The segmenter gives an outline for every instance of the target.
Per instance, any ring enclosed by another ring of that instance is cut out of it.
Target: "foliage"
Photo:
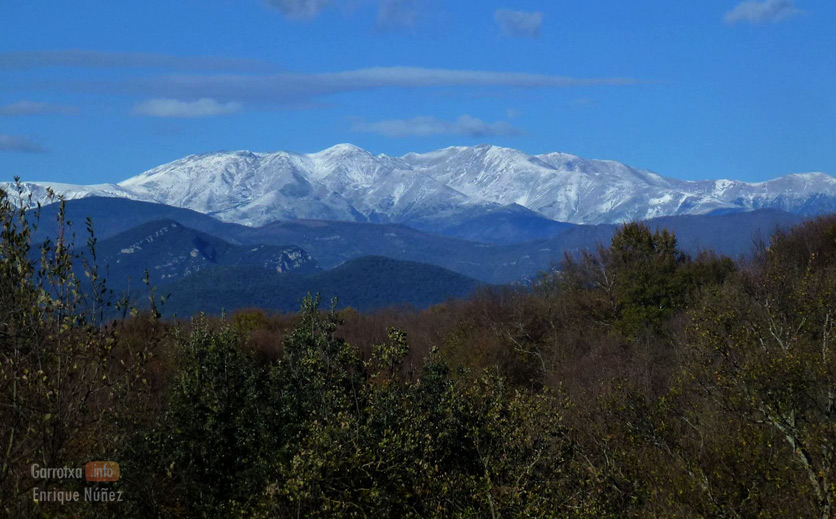
[[[779,463],[792,463],[808,482],[797,491],[806,498],[810,515],[824,518],[833,517],[836,500],[836,329],[836,220],[817,222],[786,235],[777,235],[760,263],[739,283],[706,299],[696,311],[689,335],[697,366],[694,376],[702,391],[718,402],[722,411],[743,418],[746,423],[784,446],[785,453]],[[810,231],[819,238],[818,242],[798,239],[810,236]],[[808,250],[798,247],[800,241],[808,243]]]
[[[730,260],[704,255],[695,263],[677,247],[677,238],[666,230],[652,232],[645,224],[631,223],[623,226],[616,232],[608,249],[599,248],[596,255],[584,251],[579,262],[567,256],[563,267],[566,277],[564,286],[579,292],[588,292],[590,288],[596,296],[587,305],[593,316],[628,337],[634,338],[646,332],[660,333],[677,310],[684,307],[691,293],[704,285],[721,283],[735,268]]]
[[[420,376],[402,371],[408,350],[405,334],[391,328],[388,341],[375,347],[373,356],[363,362],[355,349],[333,335],[339,321],[335,313],[320,314],[317,299],[306,298],[297,328],[285,338],[282,359],[266,365],[242,344],[242,335],[225,322],[213,331],[204,319],[195,320],[191,334],[180,338],[179,376],[171,387],[171,403],[163,421],[140,440],[127,466],[144,477],[129,480],[130,495],[144,495],[131,505],[137,516],[202,517],[331,517],[335,516],[468,517],[525,515],[533,517],[578,516],[573,510],[582,499],[583,476],[573,473],[573,446],[561,417],[562,402],[547,395],[531,395],[515,390],[494,374],[454,376],[436,353],[426,360]]]
[[[58,506],[33,500],[32,488],[50,486],[52,482],[32,478],[30,468],[34,463],[42,467],[78,466],[93,458],[105,458],[121,446],[124,439],[121,424],[129,422],[145,400],[142,396],[147,389],[145,366],[152,356],[154,334],[146,336],[146,342],[135,349],[126,349],[119,341],[120,322],[103,322],[115,304],[123,313],[128,310],[123,302],[114,303],[94,264],[85,264],[86,293],[73,268],[78,256],[70,245],[70,226],[59,209],[57,221],[59,237],[55,243],[47,241],[39,248],[40,261],[34,261],[31,240],[34,225],[26,215],[27,202],[19,185],[17,195],[0,191],[0,345],[0,435],[3,456],[0,468],[0,508],[9,517],[51,516],[65,510]],[[92,224],[88,222],[90,256],[95,257],[95,239],[92,235]],[[154,330],[156,323],[151,323],[147,332]]]

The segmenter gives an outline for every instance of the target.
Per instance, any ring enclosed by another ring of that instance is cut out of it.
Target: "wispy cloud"
[[[164,54],[144,53],[109,52],[72,49],[70,50],[27,51],[4,52],[0,53],[0,69],[27,69],[57,67],[88,68],[150,68],[189,71],[234,72],[265,72],[278,70],[276,65],[265,61],[239,58],[233,58],[198,56],[180,56]]]
[[[334,73],[250,75],[172,75],[113,81],[80,82],[66,85],[69,89],[106,94],[130,94],[151,97],[180,99],[209,98],[226,101],[281,103],[294,103],[305,102],[324,95],[389,88],[480,87],[549,88],[607,85],[617,86],[638,84],[637,80],[630,78],[578,78],[538,74],[401,67],[361,69]],[[42,86],[48,89],[57,87],[53,82]]]
[[[426,116],[409,119],[394,119],[375,122],[368,122],[358,121],[353,126],[353,131],[374,133],[394,138],[414,136],[419,137],[424,137],[442,135],[458,135],[472,137],[484,137],[521,135],[521,131],[506,122],[489,123],[468,115],[463,115],[455,121],[446,121]]]
[[[415,25],[424,9],[426,0],[264,0],[267,5],[277,10],[290,19],[309,21],[317,17],[330,7],[340,5],[347,6],[350,10],[352,6],[372,3],[377,4],[377,16],[376,21],[378,28],[387,29],[404,26],[409,27]]]
[[[25,137],[21,136],[5,134],[0,134],[0,152],[13,152],[36,153],[44,153],[45,149],[39,144]]]
[[[519,11],[507,9],[497,9],[494,14],[494,19],[506,35],[517,37],[535,37],[539,35],[540,29],[542,24],[543,16],[541,12],[533,12]]]
[[[120,74],[114,77],[96,78],[30,78],[22,84],[28,92],[51,92],[93,94],[99,96],[135,96],[141,99],[159,99],[180,100],[211,99],[221,103],[271,104],[286,107],[311,107],[321,105],[322,97],[336,94],[384,89],[455,88],[487,88],[538,89],[595,86],[622,86],[640,84],[639,80],[627,77],[583,78],[534,73],[409,67],[378,67],[325,73],[254,72],[240,73],[215,69],[195,73],[184,71],[156,74]],[[8,54],[0,54],[0,66],[21,65],[19,59],[12,60]],[[0,92],[18,91],[22,86],[0,82]],[[212,63],[213,58],[207,58],[203,65],[221,67],[225,62]],[[199,63],[189,62],[188,67],[197,68]],[[228,65],[235,68],[238,61],[234,61]],[[135,64],[150,62],[139,59]]]
[[[266,4],[278,10],[287,17],[297,19],[312,19],[319,15],[322,11],[332,3],[331,0],[266,0]]]
[[[134,114],[146,116],[166,118],[191,118],[208,117],[232,114],[241,111],[243,104],[236,102],[220,103],[212,98],[203,98],[195,101],[183,101],[175,99],[152,99],[137,105],[134,109]]]
[[[795,7],[794,0],[748,0],[739,4],[725,15],[725,22],[729,24],[734,24],[742,22],[753,24],[774,23],[789,18],[802,12],[801,10]]]
[[[380,0],[377,19],[377,24],[378,28],[387,29],[398,27],[411,27],[415,25],[419,18],[423,4],[422,0]]]
[[[37,115],[66,115],[75,114],[80,111],[77,107],[66,105],[41,102],[34,102],[26,100],[18,101],[4,106],[0,106],[0,116],[14,116]]]

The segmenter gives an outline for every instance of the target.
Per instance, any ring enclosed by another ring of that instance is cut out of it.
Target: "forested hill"
[[[288,312],[296,311],[307,293],[320,294],[325,302],[335,297],[339,299],[339,308],[351,307],[363,311],[372,310],[390,306],[410,306],[416,308],[424,308],[451,298],[464,298],[471,294],[481,283],[460,274],[435,266],[381,257],[369,256],[348,261],[339,267],[320,273],[279,275],[272,269],[231,266],[217,267],[201,271],[166,286],[160,293],[171,293],[162,308],[165,315],[189,316],[199,312],[219,315],[223,310],[250,308]]]

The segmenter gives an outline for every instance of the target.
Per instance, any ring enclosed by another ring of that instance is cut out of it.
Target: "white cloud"
[[[441,135],[458,135],[472,137],[510,136],[522,134],[519,130],[506,122],[488,123],[468,115],[463,115],[455,121],[446,121],[431,117],[423,116],[410,119],[394,119],[375,122],[358,122],[353,127],[353,131],[375,133],[389,137],[403,137],[412,136],[423,137]]]
[[[25,137],[5,134],[0,134],[0,151],[11,152],[40,153],[44,153],[45,151],[41,145]]]
[[[226,115],[238,112],[242,109],[242,104],[237,102],[220,103],[210,98],[204,98],[191,102],[174,99],[158,99],[149,100],[136,106],[134,110],[134,114],[147,116],[169,118],[193,118]]]
[[[733,9],[725,14],[725,19],[726,23],[733,24],[741,22],[745,22],[753,24],[760,24],[781,21],[802,12],[795,7],[794,0],[748,0],[739,4]]]
[[[71,49],[69,50],[26,51],[0,52],[0,69],[26,69],[56,67],[89,68],[154,68],[178,70],[223,71],[251,72],[276,70],[277,66],[271,63],[252,59],[197,56],[179,56],[166,54],[110,52]]]
[[[535,37],[539,35],[540,29],[542,24],[543,16],[541,12],[532,12],[518,11],[507,9],[497,9],[494,14],[494,19],[506,35],[517,37]]]
[[[65,115],[70,114],[76,114],[80,110],[76,107],[65,105],[40,102],[35,102],[24,100],[0,107],[0,116],[44,115],[49,114]]]

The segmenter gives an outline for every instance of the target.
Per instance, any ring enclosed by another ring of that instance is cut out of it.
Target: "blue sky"
[[[727,177],[757,181],[793,172],[812,171],[836,172],[836,5],[830,0],[707,0],[672,3],[668,1],[318,0],[192,0],[131,2],[6,0],[0,6],[0,171],[3,177],[83,183],[118,181],[188,154],[232,149],[314,151],[347,141],[376,152],[394,155],[455,145],[497,144],[535,153],[562,151],[587,157],[614,159],[674,177],[692,179]]]

